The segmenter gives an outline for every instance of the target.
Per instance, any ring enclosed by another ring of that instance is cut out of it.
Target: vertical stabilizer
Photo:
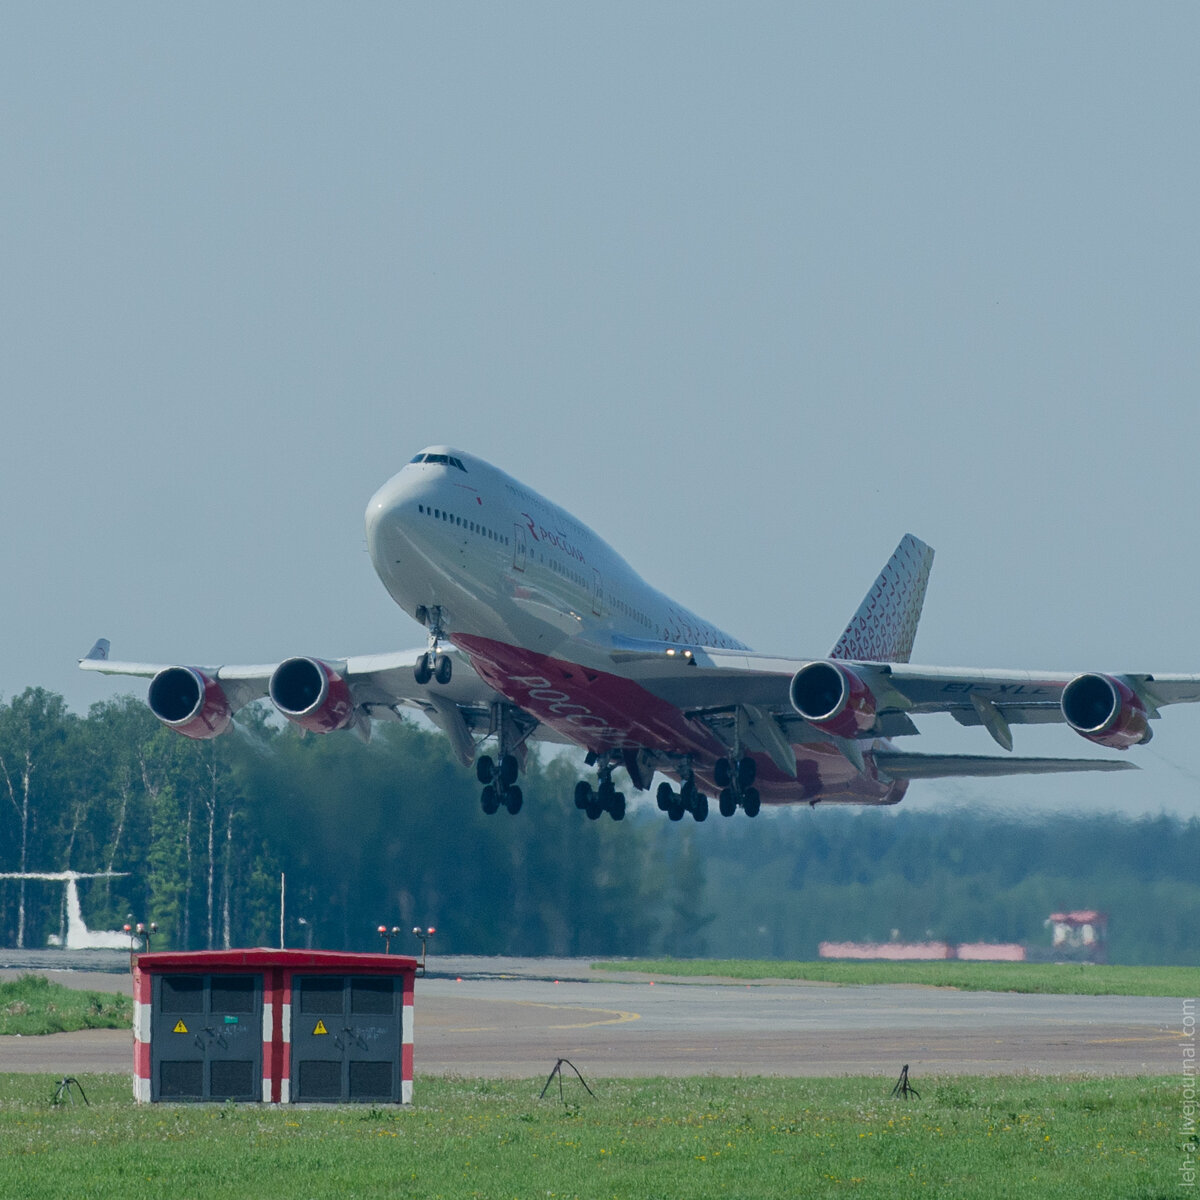
[[[934,555],[933,549],[911,534],[905,534],[830,654],[830,658],[877,662],[909,662]]]

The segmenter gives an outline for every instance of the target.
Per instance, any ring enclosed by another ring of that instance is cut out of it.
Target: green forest
[[[820,940],[909,938],[1049,942],[1044,919],[1056,909],[1100,908],[1110,914],[1109,960],[1115,963],[1200,965],[1200,820],[1071,815],[1029,820],[951,808],[939,813],[791,808],[758,816],[672,823],[650,802],[632,806],[625,821],[590,821],[571,802],[578,768],[569,758],[529,755],[521,813],[483,814],[474,771],[457,764],[443,736],[414,722],[379,725],[368,745],[351,735],[303,736],[254,707],[243,711],[232,733],[208,742],[192,742],[161,727],[139,700],[123,696],[74,715],[59,695],[32,688],[0,705],[0,871],[117,871],[129,874],[81,883],[84,916],[91,928],[118,929],[128,920],[158,923],[154,950],[280,944],[280,875],[287,875],[286,942],[326,949],[376,950],[379,926],[436,925],[435,952],[540,955],[815,958]],[[39,948],[65,927],[63,888],[58,883],[0,880],[0,937],[8,947]]]

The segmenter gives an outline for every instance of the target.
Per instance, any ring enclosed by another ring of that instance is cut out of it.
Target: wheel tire
[[[751,756],[745,756],[738,761],[737,770],[738,787],[744,794],[754,784],[757,774],[757,763]]]
[[[433,673],[429,654],[423,654],[418,658],[414,667],[414,677],[417,684],[423,686],[429,683],[432,677]]]
[[[719,798],[719,810],[721,815],[727,818],[731,817],[735,814],[737,807],[737,801],[731,788],[727,787],[721,791]]]
[[[673,804],[668,810],[668,816],[671,821],[676,822],[681,820],[685,811],[681,804]]]
[[[498,771],[499,779],[502,786],[506,788],[511,786],[516,782],[519,772],[519,765],[517,759],[511,754],[506,754],[500,759]]]
[[[586,814],[589,820],[595,821],[601,816],[604,810],[603,807],[598,800],[593,800],[588,803],[585,809]]]
[[[623,793],[616,792],[610,805],[608,810],[610,815],[614,821],[620,821],[624,819],[626,812],[626,799]]]
[[[692,811],[696,802],[697,792],[697,788],[694,780],[688,779],[682,785],[680,789],[679,802],[685,811]]]
[[[495,774],[495,766],[494,762],[490,756],[484,755],[476,760],[475,767],[478,782],[485,786],[493,782]]]
[[[574,798],[575,806],[579,809],[585,809],[592,800],[592,790],[589,784],[583,780],[579,780],[575,786],[574,793]]]
[[[702,822],[707,819],[709,812],[709,806],[708,797],[702,793],[697,796],[695,805],[692,811],[695,822]]]
[[[732,772],[731,765],[728,759],[723,757],[715,761],[713,770],[714,782],[719,789],[723,789],[729,787],[732,781]]]
[[[761,803],[759,794],[756,788],[749,788],[744,795],[742,805],[743,809],[748,817],[754,817],[759,814]]]
[[[658,786],[656,795],[658,808],[664,812],[668,811],[672,803],[676,799],[674,790],[668,782],[663,782]]]
[[[481,796],[481,806],[484,813],[490,816],[496,813],[499,807],[500,802],[495,787],[490,784],[483,789]]]
[[[523,796],[522,789],[516,785],[508,787],[504,796],[504,803],[510,815],[516,815],[520,810],[523,804]]]
[[[448,655],[442,654],[437,657],[436,664],[434,671],[434,676],[438,684],[443,686],[447,685],[451,682],[453,667],[452,661]]]

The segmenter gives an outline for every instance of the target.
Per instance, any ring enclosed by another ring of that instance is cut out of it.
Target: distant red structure
[[[1044,923],[1052,929],[1052,958],[1103,963],[1107,961],[1108,914],[1094,910],[1078,910],[1051,914]]]
[[[1009,962],[1036,961],[1069,961],[1102,963],[1107,961],[1107,914],[1093,910],[1053,913],[1044,924],[1052,929],[1052,944],[1050,948],[1012,943],[991,943],[983,942],[955,944],[942,941],[909,943],[896,940],[883,943],[857,942],[820,942],[818,948],[819,958],[873,961],[942,961],[947,960]]]
[[[903,943],[899,942],[879,943],[821,942],[818,948],[820,958],[886,961],[937,961],[957,959],[967,961],[1025,961],[1026,948],[1018,944],[980,943],[967,943],[956,945],[944,942]]]

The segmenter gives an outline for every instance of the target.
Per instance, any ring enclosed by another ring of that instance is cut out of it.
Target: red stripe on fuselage
[[[584,748],[600,752],[611,749],[644,748],[668,753],[693,754],[707,761],[725,753],[725,749],[706,726],[688,719],[678,708],[654,696],[632,680],[489,639],[454,632],[451,636],[454,644],[467,651],[477,672],[488,684],[543,723]]]
[[[490,639],[454,631],[452,641],[468,653],[478,674],[501,695],[579,746],[600,753],[613,749],[645,749],[675,756],[692,755],[697,778],[709,791],[716,791],[710,771],[715,760],[728,754],[728,749],[704,723],[690,719],[676,706],[654,695],[633,680]],[[868,753],[868,775],[862,775],[834,746],[824,743],[797,744],[797,778],[782,773],[765,755],[755,755],[758,766],[756,785],[764,803],[792,803],[824,800],[863,803],[891,803],[902,798],[906,784],[878,781]]]

